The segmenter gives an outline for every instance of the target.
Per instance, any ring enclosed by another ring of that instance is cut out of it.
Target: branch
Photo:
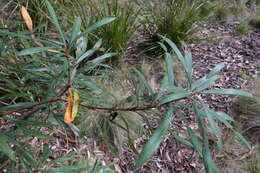
[[[36,106],[43,105],[41,104],[46,104],[54,102],[61,100],[61,98],[71,86],[69,85],[71,84],[69,84],[64,87],[64,88],[58,95],[47,100],[43,101],[33,104],[21,107],[10,111],[3,112],[1,113],[0,111],[0,116],[2,116],[14,113],[14,112],[18,112],[23,111],[23,110],[32,108]]]
[[[94,106],[86,104],[78,104],[81,106],[85,107],[89,109],[95,110],[99,110],[114,111],[141,111],[150,109],[159,107],[159,105],[157,104],[152,104],[145,106],[139,106],[127,108],[119,108],[115,107],[107,108],[98,106]]]
[[[51,98],[47,100],[39,102],[34,104],[21,107],[10,111],[5,111],[7,112],[0,113],[0,116],[2,116],[14,113],[15,112],[19,112],[23,110],[32,108],[39,105],[50,103],[55,102],[61,99],[60,97],[55,97]]]

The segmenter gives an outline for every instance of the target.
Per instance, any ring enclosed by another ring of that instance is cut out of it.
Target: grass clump
[[[214,11],[214,16],[216,19],[217,20],[221,22],[223,22],[227,20],[229,15],[231,14],[230,10],[229,10],[227,2],[223,1],[225,0],[219,0],[221,1],[214,2],[215,6]]]
[[[160,3],[152,3],[148,4],[146,10],[149,16],[145,19],[144,24],[149,27],[153,26],[155,31],[149,31],[152,33],[150,38],[146,41],[149,49],[153,50],[153,49],[157,50],[159,46],[157,43],[160,39],[160,37],[156,35],[158,34],[166,36],[179,46],[181,46],[181,41],[190,42],[194,41],[193,35],[201,30],[200,23],[202,21],[209,15],[209,11],[206,11],[204,7],[207,5],[208,1],[200,1],[178,0],[166,0]]]
[[[249,33],[250,29],[250,26],[246,21],[242,20],[238,23],[240,24],[236,27],[235,31],[235,35],[243,35]]]
[[[127,111],[108,111],[92,110],[83,108],[80,113],[79,120],[75,123],[78,124],[81,133],[81,137],[85,136],[97,139],[103,143],[105,148],[112,152],[114,154],[120,151],[122,151],[123,147],[127,144],[129,148],[135,151],[133,140],[142,134],[143,124],[143,120],[142,115],[135,112]],[[95,90],[88,95],[84,92],[81,93],[82,97],[88,98],[84,103],[90,104],[98,106],[103,106],[116,105],[120,107],[128,107],[133,106],[135,101],[131,96],[131,86],[128,80],[126,80],[127,77],[125,72],[119,71],[123,75],[118,75],[110,79],[93,79],[97,85],[95,86],[100,89],[100,93]]]
[[[254,92],[254,97],[252,98],[241,98],[237,99],[234,103],[233,109],[236,115],[241,128],[246,135],[254,141],[259,142],[260,140],[260,95],[259,91],[260,87],[260,82],[258,78],[254,84],[255,85],[252,89],[253,94]]]
[[[115,21],[99,29],[92,33],[89,37],[90,45],[92,44],[92,40],[96,40],[96,38],[102,38],[103,42],[103,47],[109,50],[118,54],[118,55],[108,61],[113,64],[118,63],[120,57],[124,55],[124,50],[129,42],[132,36],[138,27],[137,22],[137,17],[139,12],[138,8],[136,8],[132,2],[126,1],[123,2],[119,0],[113,0],[109,1],[105,0],[91,0],[84,3],[80,3],[88,9],[83,9],[84,14],[80,14],[83,19],[83,25],[87,26],[100,20],[107,17],[116,17]]]

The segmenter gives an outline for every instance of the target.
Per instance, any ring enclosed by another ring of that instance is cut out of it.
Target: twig
[[[23,110],[32,108],[39,105],[50,103],[55,102],[61,99],[60,97],[55,97],[51,98],[47,100],[43,101],[33,104],[21,107],[10,111],[5,111],[7,112],[0,113],[0,116],[2,116],[14,113],[15,112],[19,112]]]
[[[159,107],[159,105],[157,104],[152,104],[145,106],[139,106],[127,108],[121,108],[113,107],[109,108],[97,106],[94,106],[86,104],[78,104],[81,106],[85,107],[89,109],[96,110],[100,110],[115,111],[141,111],[150,109]]]

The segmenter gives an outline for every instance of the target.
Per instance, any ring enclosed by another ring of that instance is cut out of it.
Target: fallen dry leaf
[[[29,31],[32,33],[33,29],[33,24],[30,16],[27,10],[23,5],[21,8],[21,14],[24,21]]]
[[[66,111],[64,117],[64,122],[67,123],[71,123],[75,118],[77,114],[78,110],[79,99],[79,95],[77,91],[72,91],[70,90],[68,91],[69,95],[67,101],[68,99],[68,105],[67,103]]]

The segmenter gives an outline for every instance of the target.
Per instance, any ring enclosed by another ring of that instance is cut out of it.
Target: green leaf
[[[169,39],[163,36],[161,36],[164,41],[168,43],[177,56],[177,57],[181,63],[185,70],[188,78],[191,84],[192,68],[192,58],[191,53],[187,51],[185,52],[185,56],[183,56],[181,52],[178,48],[175,43],[174,43]]]
[[[102,91],[101,87],[99,86],[95,83],[90,81],[84,80],[75,79],[74,81],[82,86],[90,89],[94,92],[97,93],[101,93]]]
[[[78,36],[76,37],[78,38],[90,32],[91,32],[96,29],[115,20],[117,18],[113,17],[107,17],[109,18],[105,18],[97,22],[89,27],[85,30]]]
[[[187,131],[191,139],[192,144],[194,148],[199,154],[201,157],[202,155],[202,148],[201,144],[196,136],[195,132],[189,127],[187,125]]]
[[[25,106],[31,105],[35,103],[33,102],[21,102],[19,103],[7,106],[2,107],[1,106],[0,111],[5,111],[14,109],[19,108]]]
[[[52,19],[52,21],[59,33],[62,39],[64,44],[66,44],[66,41],[63,33],[59,24],[57,16],[54,9],[51,4],[48,0],[46,0],[46,5]]]
[[[99,39],[95,44],[92,49],[89,50],[82,55],[78,58],[75,64],[76,64],[77,67],[81,62],[87,58],[88,58],[94,54],[100,47],[102,43],[102,39]]]
[[[70,45],[72,48],[72,45],[76,40],[77,35],[80,33],[81,22],[81,18],[80,17],[76,17],[74,21],[72,30],[70,40]]]
[[[228,121],[234,121],[234,119],[230,116],[227,114],[223,112],[214,112],[216,113],[218,117],[222,117],[224,119]]]
[[[48,144],[44,144],[43,149],[43,151],[40,158],[39,159],[41,160],[36,159],[38,160],[38,164],[42,164],[45,163],[51,154],[52,152],[51,148]]]
[[[93,64],[98,64],[107,59],[108,58],[112,57],[118,54],[116,53],[107,53],[103,55],[98,57],[93,60],[92,61]]]
[[[25,120],[19,120],[8,117],[2,117],[2,118],[10,121],[16,124],[19,124],[24,126],[28,126],[31,125],[29,126],[41,127],[45,127],[51,129],[52,129],[53,126],[49,123],[37,121]]]
[[[152,157],[153,154],[157,149],[160,145],[164,137],[164,136],[168,130],[173,114],[173,106],[170,106],[168,110],[164,115],[163,119],[160,121],[158,126],[148,141],[145,145],[139,156],[139,158],[136,163],[135,167],[138,168],[139,168]]]
[[[182,54],[175,44],[176,43],[174,43],[169,39],[163,36],[161,36],[163,40],[169,44],[172,49],[176,54],[180,61],[184,67],[185,69],[186,65],[184,64],[186,64],[185,60]]]
[[[0,150],[5,154],[12,160],[15,161],[16,159],[15,153],[14,152],[9,146],[7,142],[8,140],[7,136],[6,136],[2,133],[0,131]]]
[[[31,40],[32,38],[29,36],[21,33],[20,35],[20,33],[16,33],[2,30],[0,30],[0,35],[6,35],[19,38]]]
[[[213,118],[213,114],[214,115],[210,109],[209,111],[209,108],[204,104],[203,104],[206,116],[208,118],[209,122],[210,128],[213,133],[217,138],[218,139],[217,146],[218,144],[218,149],[222,149],[223,147],[222,139],[221,138],[221,134],[218,128],[216,123]]]
[[[171,102],[177,100],[190,96],[191,94],[190,92],[184,91],[186,92],[178,93],[174,93],[169,95],[162,98],[159,102],[160,105]]]
[[[204,82],[200,83],[200,85],[194,90],[197,92],[199,92],[210,87],[214,86],[215,85],[215,81],[220,78],[218,77],[220,76],[216,75],[210,78],[205,80]],[[192,83],[192,89],[194,87]]]
[[[235,137],[239,140],[240,143],[244,145],[248,148],[249,148],[250,150],[251,146],[248,140],[246,138],[245,140],[245,136],[244,138],[240,133],[236,131],[235,133]]]
[[[154,94],[152,89],[146,79],[144,75],[139,71],[135,68],[132,68],[139,78],[146,88],[148,90],[149,94],[149,95],[153,95]]]
[[[172,134],[175,138],[176,140],[185,145],[191,148],[193,148],[193,146],[190,142],[185,139],[184,139],[177,134],[173,132]]]
[[[80,131],[80,129],[77,129],[79,128],[72,123],[69,123],[67,124],[76,137],[79,137]]]
[[[202,158],[206,172],[209,173],[211,173],[213,171],[215,173],[221,173],[221,172],[218,167],[217,167],[212,159],[209,147],[209,143],[203,121],[201,117],[203,116],[201,111],[194,105],[193,106],[194,112],[196,116],[198,126],[200,130],[201,138],[202,136],[203,142],[202,155],[200,155]]]
[[[207,74],[207,78],[210,78],[218,74],[220,71],[221,70],[225,67],[225,62],[224,64],[223,62],[218,64],[209,72],[211,73]]]
[[[51,140],[54,138],[52,136],[46,135],[37,130],[33,130],[21,127],[20,127],[27,135],[34,136],[41,139],[47,139]]]
[[[29,36],[21,33],[17,33],[1,30],[0,31],[0,35],[6,35],[8,36],[15,37],[28,40],[32,40],[33,39]],[[54,45],[57,46],[55,45],[59,45],[58,42],[53,42],[55,41],[49,40],[50,41],[39,39],[35,39],[38,41],[42,43]]]
[[[26,68],[23,70],[35,72],[39,72],[50,71],[51,69],[52,68],[48,68],[36,67],[28,67],[30,68]]]
[[[24,49],[21,51],[17,53],[17,56],[31,55],[32,54],[43,52],[51,49],[56,49],[53,47],[35,47],[31,48],[28,48]]]
[[[192,55],[190,51],[185,50],[184,52],[184,56],[186,64],[187,71],[187,75],[190,85],[192,81]]]
[[[36,167],[37,161],[36,162],[36,157],[34,157],[34,155],[32,151],[33,150],[16,150],[16,152],[19,157],[19,158],[23,163],[24,165],[24,163],[31,166],[32,167]]]
[[[162,43],[161,42],[157,42],[164,51],[167,52],[168,51],[166,46]]]
[[[200,93],[208,94],[212,94],[229,95],[239,96],[246,97],[253,97],[253,95],[252,94],[242,90],[230,89],[215,89],[211,90],[207,90]]]
[[[214,112],[216,113],[212,115],[214,115],[214,119],[215,119],[221,122],[227,127],[231,129],[234,127],[227,121],[234,121],[233,118],[230,117],[230,116],[223,112]]]
[[[86,40],[82,35],[82,37],[76,38],[76,53],[75,51],[76,55],[76,58],[78,58],[84,54],[84,51],[85,53],[87,48],[88,42],[87,38]]]
[[[173,66],[174,68],[173,63],[173,59],[171,55],[172,54],[167,53],[165,54],[165,58],[167,69],[167,73],[168,79],[170,86],[174,86],[174,75]]]
[[[163,95],[164,92],[169,85],[168,75],[165,75],[162,80],[160,86],[160,88],[156,96],[156,99],[154,100],[156,100],[160,99]]]

